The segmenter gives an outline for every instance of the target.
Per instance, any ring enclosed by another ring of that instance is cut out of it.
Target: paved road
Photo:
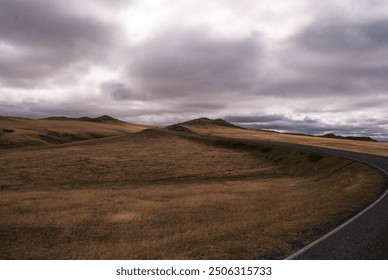
[[[338,259],[345,260],[349,259],[353,260],[360,259],[381,259],[388,260],[388,196],[385,192],[378,200],[353,218],[308,246],[293,254],[287,259],[304,259],[315,260]],[[320,153],[342,157],[366,163],[378,168],[388,176],[388,157],[379,156],[345,151],[303,145],[265,141],[255,141],[259,143],[276,145],[288,148]]]

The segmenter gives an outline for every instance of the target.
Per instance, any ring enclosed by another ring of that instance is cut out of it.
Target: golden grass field
[[[243,129],[227,127],[196,125],[186,125],[186,127],[195,132],[208,135],[214,135],[233,138],[241,138],[254,139],[267,140],[300,144],[323,147],[371,154],[386,156],[388,156],[388,142],[373,142],[352,140],[340,139],[333,139],[318,137],[303,135],[295,135],[261,130]]]
[[[71,134],[106,131],[105,138],[60,144],[46,143],[32,147],[27,146],[4,149],[0,152],[0,259],[276,259],[283,258],[310,242],[376,198],[380,190],[382,178],[378,172],[364,165],[342,159],[265,146],[183,136],[164,130],[154,130],[134,125],[102,123],[98,124],[75,121],[51,125],[46,119],[45,131],[61,130]],[[29,124],[13,124],[9,118],[7,126],[0,122],[0,126],[18,131],[21,136],[12,136],[15,142],[26,138],[25,131]],[[37,124],[28,137],[34,138],[44,130],[42,124]]]

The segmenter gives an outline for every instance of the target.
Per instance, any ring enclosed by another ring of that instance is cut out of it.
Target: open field
[[[89,141],[74,142],[60,145],[46,145],[41,147],[7,150],[0,153],[0,259],[243,259],[282,258],[311,241],[336,224],[374,199],[379,193],[382,179],[380,174],[367,166],[346,160],[266,146],[240,144],[231,142],[182,137],[166,131],[145,130],[141,132]]]
[[[379,155],[388,156],[388,142],[373,142],[353,140],[337,139],[332,139],[319,137],[300,135],[296,135],[280,133],[268,131],[236,128],[208,125],[185,125],[183,126],[197,133],[234,138],[241,138],[254,139],[267,140],[300,144],[323,147],[335,149]]]

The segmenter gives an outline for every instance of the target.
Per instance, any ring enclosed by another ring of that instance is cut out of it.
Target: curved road
[[[344,223],[317,240],[288,257],[287,259],[326,260],[364,260],[373,259],[388,260],[388,161],[388,157],[319,147],[297,144],[264,140],[241,138],[232,138],[216,136],[210,136],[214,139],[223,139],[251,143],[273,145],[291,149],[318,153],[345,158],[364,163],[380,170],[385,177],[384,184],[384,192],[376,201]],[[174,133],[193,137],[191,133],[175,132]],[[208,138],[210,135],[201,135]]]
[[[339,259],[343,260],[372,259],[388,259],[388,191],[385,191],[377,201],[343,224],[319,239],[290,256],[286,259],[328,260]],[[256,140],[253,142],[281,146],[287,148],[319,153],[341,157],[365,163],[381,170],[383,174],[388,175],[388,157],[325,148],[295,144],[267,141]]]

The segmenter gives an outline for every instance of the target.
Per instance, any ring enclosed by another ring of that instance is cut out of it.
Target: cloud
[[[256,80],[261,47],[259,38],[254,35],[243,36],[239,38],[224,38],[213,35],[204,30],[182,29],[169,31],[145,42],[135,49],[136,57],[128,66],[128,75],[142,90],[149,93],[158,98],[180,97],[185,96],[193,98],[200,96],[249,90]]]
[[[281,114],[275,115],[248,116],[225,116],[225,119],[230,122],[235,123],[239,125],[252,128],[256,128],[274,130],[291,131],[301,133],[309,133],[313,134],[316,132],[315,129],[319,129],[316,131],[320,131],[319,127],[323,125],[320,122],[307,116],[303,118],[295,118],[291,117]]]
[[[124,100],[133,99],[135,96],[133,90],[126,85],[119,82],[111,82],[107,83],[103,83],[100,88],[102,93],[106,93],[110,94],[113,99],[116,100]]]
[[[317,100],[332,96],[339,98],[359,98],[365,95],[371,96],[377,94],[386,93],[388,89],[388,81],[384,78],[388,73],[388,62],[386,58],[386,50],[388,46],[388,35],[383,33],[388,27],[388,21],[384,19],[376,19],[360,22],[343,18],[337,18],[330,15],[320,16],[296,34],[284,40],[282,45],[278,50],[274,59],[278,65],[276,79],[269,80],[261,85],[257,91],[258,95],[271,95],[286,98],[309,98],[320,104]]]
[[[327,17],[329,18],[320,18],[311,24],[296,36],[294,39],[299,46],[308,50],[323,53],[331,53],[345,55],[347,56],[355,53],[362,52],[370,53],[372,51],[380,50],[388,46],[388,36],[386,32],[388,25],[388,20],[384,19],[379,19],[368,22],[355,22],[344,19]]]
[[[271,122],[288,119],[283,115],[263,115],[261,116],[225,116],[225,118],[227,121],[240,123],[264,123]]]
[[[104,63],[104,57],[109,56],[107,52],[109,48],[114,46],[119,29],[115,24],[106,22],[87,14],[79,14],[69,11],[69,5],[65,6],[61,1],[57,2],[38,0],[24,1],[12,0],[1,0],[0,5],[0,36],[1,40],[0,67],[1,82],[7,86],[26,87],[38,86],[40,80],[45,80],[58,75],[63,71],[75,65],[90,63]]]

